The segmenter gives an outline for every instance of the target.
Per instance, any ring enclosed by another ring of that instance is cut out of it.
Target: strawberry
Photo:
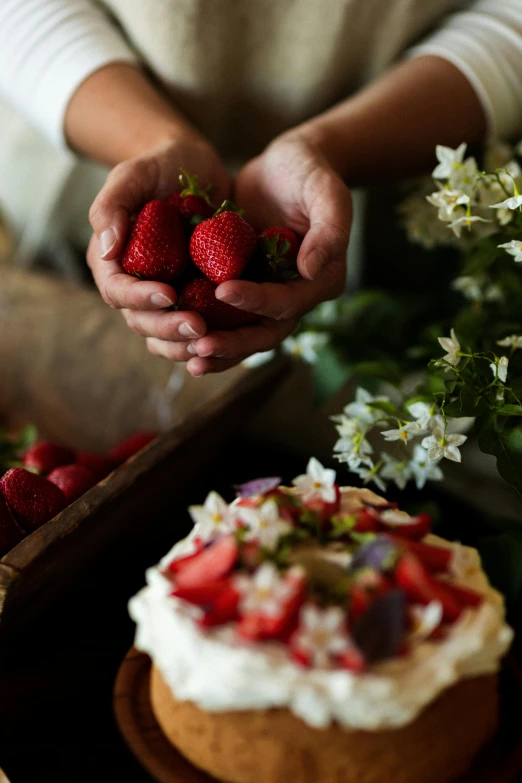
[[[206,278],[198,278],[187,283],[180,295],[178,302],[178,310],[196,311],[203,317],[210,330],[226,330],[251,323],[257,319],[257,315],[241,310],[215,298],[215,292],[217,285]]]
[[[394,535],[403,538],[417,540],[422,538],[431,532],[432,522],[429,514],[420,514],[410,518],[407,523],[401,521],[398,525],[392,521],[388,521],[382,514],[380,518],[381,524],[383,528],[393,531]]]
[[[238,608],[240,595],[236,589],[229,583],[225,588],[220,591],[213,601],[209,610],[200,619],[198,624],[202,627],[211,627],[238,620]]]
[[[439,581],[444,587],[455,599],[462,607],[471,607],[475,608],[481,605],[484,600],[484,596],[472,589],[443,581]]]
[[[12,549],[25,535],[25,533],[16,521],[3,497],[0,494],[0,557]]]
[[[193,586],[179,586],[175,583],[170,595],[200,606],[211,605],[218,596],[225,588],[229,587],[229,580],[225,579],[217,579],[217,580]]]
[[[268,263],[276,279],[290,279],[299,277],[296,261],[300,246],[300,241],[296,234],[289,228],[281,227],[270,227],[262,231],[258,236],[258,241],[261,255]]]
[[[176,588],[186,588],[204,585],[222,578],[228,574],[236,563],[239,552],[238,545],[233,536],[229,535],[218,539],[199,553],[176,574]]]
[[[356,521],[353,530],[357,532],[378,532],[381,528],[378,515],[371,509],[364,508],[357,512]]]
[[[240,277],[248,260],[256,246],[256,238],[255,231],[239,213],[227,210],[209,219],[202,222],[195,228],[190,241],[190,254],[196,266],[202,271],[204,275],[217,284]]]
[[[448,571],[453,556],[451,548],[436,546],[417,541],[404,540],[398,537],[395,540],[399,542],[418,558],[427,570],[433,573],[439,573]]]
[[[350,593],[349,617],[351,622],[354,622],[360,618],[366,611],[369,607],[372,601],[371,595],[361,587],[355,584],[350,588]]]
[[[308,501],[304,504],[306,509],[308,509],[317,513],[322,524],[325,525],[330,521],[331,517],[339,511],[340,505],[340,491],[338,486],[334,484],[335,494],[335,500],[331,502],[326,502],[320,498]]]
[[[161,281],[170,281],[179,276],[187,266],[188,260],[186,242],[179,213],[174,204],[161,200],[155,200],[147,203],[137,216],[121,260],[122,267],[128,273],[146,279]]]
[[[94,475],[85,466],[73,464],[55,468],[46,478],[61,489],[68,503],[71,503],[82,495],[96,483]]]
[[[366,661],[364,655],[357,647],[354,646],[349,648],[338,656],[338,661],[341,667],[347,670],[355,672],[361,672],[365,670],[366,666]]]
[[[174,207],[179,211],[180,205],[181,197],[179,192],[176,192],[167,198],[167,203]]]
[[[236,632],[241,638],[251,641],[266,639],[282,639],[294,630],[298,617],[299,611],[303,603],[305,595],[305,584],[302,576],[289,572],[285,579],[293,588],[293,592],[281,606],[279,613],[274,615],[265,615],[259,612],[253,612],[243,616],[236,628]]]
[[[25,453],[23,457],[22,462],[25,468],[35,470],[42,474],[46,474],[52,471],[54,468],[74,462],[75,456],[75,452],[70,448],[47,441],[41,441],[32,445]]]
[[[108,452],[108,458],[117,465],[121,464],[141,450],[156,438],[156,434],[145,431],[137,431],[121,441]]]
[[[191,554],[180,557],[170,562],[167,567],[167,571],[172,574],[176,574],[196,558],[205,547],[203,541],[199,540],[197,543],[196,550]]]
[[[34,530],[57,514],[68,504],[61,489],[40,475],[30,472],[23,468],[12,468],[6,472],[0,480],[0,490],[17,520],[24,529]]]
[[[454,597],[450,590],[446,589],[446,585],[431,577],[429,573],[416,556],[409,552],[405,552],[399,559],[395,569],[395,577],[397,585],[403,589],[410,600],[426,605],[432,601],[439,601],[443,609],[443,621],[450,622],[457,620],[461,613],[462,608],[460,604]]]
[[[187,227],[192,228],[200,222],[205,219],[211,218],[216,211],[216,207],[210,202],[211,184],[204,188],[199,185],[198,176],[189,174],[183,170],[179,178],[182,189],[179,195],[179,209],[182,216]]]
[[[103,455],[93,452],[85,451],[81,451],[76,454],[75,464],[80,465],[88,469],[94,476],[97,482],[102,480],[114,470],[115,466],[114,462]]]

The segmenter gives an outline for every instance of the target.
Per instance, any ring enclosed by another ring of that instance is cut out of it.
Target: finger
[[[240,280],[228,281],[219,285],[215,293],[218,299],[241,309],[264,317],[282,320],[298,317],[307,312],[320,302],[340,296],[344,289],[346,273],[346,261],[344,256],[331,260],[320,277],[314,281],[300,279],[287,281],[283,283],[256,283]]]
[[[332,170],[322,168],[314,169],[306,181],[303,194],[303,206],[310,219],[310,227],[304,239],[299,252],[297,262],[300,273],[305,279],[315,280],[323,273],[329,263],[345,257],[348,246],[352,216],[352,204],[350,191]]]
[[[213,331],[194,342],[198,356],[203,358],[236,359],[247,356],[253,353],[268,351],[272,349],[288,336],[296,328],[298,319],[292,319],[284,321],[276,321],[272,319],[267,319],[256,324],[227,331]]]
[[[195,355],[190,352],[191,343],[183,342],[170,342],[157,339],[149,336],[146,341],[147,348],[150,353],[172,361],[181,361],[186,362]]]
[[[142,281],[137,278],[123,272],[119,263],[115,260],[107,261],[100,258],[99,251],[99,240],[93,234],[87,252],[87,262],[92,272],[96,284],[104,301],[113,308],[124,308],[136,310],[155,310],[167,308],[175,304],[177,298],[175,290],[169,285],[153,281]]]
[[[129,327],[134,331],[142,336],[156,338],[160,340],[172,342],[179,342],[201,338],[206,332],[206,325],[202,317],[195,312],[184,311],[174,312],[161,312],[130,310],[124,309],[122,313]],[[194,350],[193,355],[197,352]]]
[[[89,219],[93,230],[100,240],[100,254],[103,259],[115,259],[121,253],[127,233],[130,217],[141,209],[144,203],[154,198],[160,184],[160,167],[156,157],[151,156],[122,162],[112,169],[103,187],[92,204],[89,213]]]
[[[188,372],[195,377],[199,377],[211,373],[215,373],[222,372],[240,363],[244,357],[239,357],[235,359],[207,359],[195,357],[188,360],[186,367]]]

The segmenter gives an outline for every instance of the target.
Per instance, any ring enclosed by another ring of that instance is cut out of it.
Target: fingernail
[[[192,328],[188,322],[183,322],[178,326],[178,331],[181,336],[189,338],[194,338],[201,337],[202,333],[198,332]]]
[[[228,294],[224,294],[218,293],[216,294],[216,298],[226,303],[235,306],[240,306],[243,302],[243,297],[236,293],[232,292]]]
[[[191,355],[197,355],[197,351],[196,347],[194,343],[188,343],[186,347],[187,353],[189,353]]]
[[[172,306],[174,303],[170,298],[165,295],[161,293],[156,293],[151,295],[150,301],[153,305],[159,308],[166,308]]]
[[[100,251],[100,255],[102,259],[105,259],[108,253],[112,250],[116,243],[117,239],[116,231],[112,227],[105,230],[101,233],[99,241]]]
[[[309,278],[314,279],[318,278],[326,265],[327,259],[323,251],[319,249],[315,249],[308,254],[304,261],[305,270],[309,277]]]
[[[200,350],[197,350],[198,355],[202,358],[208,357],[212,355],[213,353],[212,349],[204,351],[203,349],[198,349]]]

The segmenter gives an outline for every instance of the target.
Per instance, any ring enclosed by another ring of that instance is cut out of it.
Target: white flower
[[[414,418],[422,430],[427,430],[435,414],[434,413],[435,406],[433,404],[429,404],[425,402],[420,401],[411,404],[407,406],[407,410]]]
[[[490,205],[490,208],[495,209],[500,209],[500,208],[512,210],[519,209],[522,205],[522,195],[515,195],[497,203]]]
[[[453,289],[461,292],[468,300],[477,302],[486,301],[501,301],[503,298],[503,294],[500,288],[494,284],[488,284],[486,276],[478,274],[471,276],[462,276],[455,279],[451,284]]]
[[[441,186],[440,190],[426,197],[428,202],[438,208],[438,219],[444,222],[448,222],[452,220],[452,216],[456,206],[467,205],[470,201],[470,196],[457,190],[453,190]]]
[[[357,419],[362,422],[372,425],[383,417],[383,412],[378,409],[370,407],[370,403],[381,402],[390,402],[389,396],[381,395],[373,396],[368,391],[361,387],[357,387],[355,395],[355,401],[344,407],[344,415]]]
[[[411,477],[411,473],[408,461],[398,461],[390,455],[382,452],[381,457],[384,463],[384,467],[381,469],[380,474],[383,479],[388,479],[393,481],[400,490],[404,489],[408,481]]]
[[[440,246],[454,245],[456,241],[449,231],[447,232],[445,223],[439,220],[437,213],[426,200],[428,193],[411,193],[400,205],[399,210],[401,217],[401,221],[411,242],[419,244],[429,249]]]
[[[457,355],[461,348],[460,344],[456,336],[453,327],[450,331],[450,337],[446,337],[438,338],[438,341],[441,346],[447,353],[442,358],[442,360],[455,367],[460,361],[460,359]]]
[[[476,215],[475,216],[469,215],[465,215],[458,218],[449,223],[448,227],[452,229],[454,233],[458,237],[460,237],[462,228],[465,227],[471,230],[471,223],[476,222],[490,223],[491,221]]]
[[[331,657],[340,654],[352,646],[346,630],[345,614],[340,607],[331,607],[322,609],[312,604],[307,604],[301,609],[299,626],[293,638],[293,644],[309,656],[311,666],[323,668],[328,668],[331,662]]]
[[[285,535],[292,529],[291,525],[280,517],[278,506],[274,499],[269,499],[262,503],[261,507],[236,506],[235,510],[240,521],[246,525],[247,531],[245,540],[258,540],[261,545],[271,550],[275,549],[278,543],[280,537]]]
[[[477,164],[474,158],[470,157],[460,164],[456,162],[449,177],[448,186],[452,189],[471,195],[474,191],[477,179]]]
[[[307,473],[294,478],[292,483],[296,488],[304,503],[317,499],[323,500],[324,502],[331,503],[335,501],[336,497],[335,483],[336,473],[333,469],[324,468],[316,458],[312,457],[309,461],[307,467]]]
[[[288,601],[296,592],[298,588],[298,581],[281,576],[274,564],[267,562],[259,567],[252,577],[242,574],[237,576],[233,581],[240,594],[239,608],[242,614],[259,613],[265,616],[274,617],[281,613],[282,605]]]
[[[505,347],[512,347],[514,350],[522,348],[522,335],[513,334],[504,338],[501,340],[497,341],[497,345]]]
[[[423,489],[427,480],[440,480],[444,477],[442,471],[438,465],[438,461],[429,461],[426,449],[419,444],[414,447],[413,457],[410,463],[410,469],[416,484],[418,490]]]
[[[301,358],[309,364],[313,364],[318,360],[319,352],[325,346],[328,341],[328,334],[310,331],[301,333],[296,337],[287,337],[282,343],[282,347],[285,352]]]
[[[408,443],[408,437],[418,435],[422,432],[422,428],[419,423],[415,421],[416,422],[409,422],[395,429],[380,432],[387,442],[402,440],[405,445]]]
[[[439,163],[433,171],[431,176],[436,179],[446,179],[450,177],[455,166],[462,163],[467,146],[464,142],[455,150],[441,145],[437,145],[436,150],[436,156],[439,162]]]
[[[433,435],[424,438],[422,442],[422,446],[427,449],[428,459],[432,461],[438,460],[444,457],[456,462],[461,462],[461,455],[458,447],[462,445],[467,440],[467,436],[456,434],[446,435],[442,427],[436,426],[433,431]]]
[[[506,250],[506,252],[514,257],[515,262],[522,262],[522,240],[511,240],[510,242],[498,245],[498,247]]]
[[[424,606],[420,605],[413,605],[410,609],[410,617],[413,625],[410,635],[410,640],[416,642],[420,642],[429,637],[434,630],[439,626],[442,620],[443,612],[442,604],[435,600]]]
[[[502,383],[506,383],[508,368],[509,360],[507,356],[501,356],[498,362],[490,363],[489,366],[493,373],[494,377],[499,379]]]
[[[220,535],[237,531],[237,518],[234,512],[220,495],[213,490],[207,497],[203,506],[193,506],[189,507],[189,511],[195,523],[195,526],[192,532],[206,541],[214,538]]]
[[[368,461],[366,463],[369,467],[360,467],[352,469],[354,473],[360,477],[365,485],[372,482],[382,491],[386,491],[386,484],[378,474],[379,464],[375,466],[372,462]]]
[[[242,365],[249,368],[254,368],[262,365],[270,361],[274,358],[276,354],[275,350],[268,350],[270,351],[258,352],[253,354],[242,361]]]

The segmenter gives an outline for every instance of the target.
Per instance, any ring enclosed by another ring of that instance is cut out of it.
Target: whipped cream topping
[[[478,609],[466,608],[442,641],[424,641],[416,646],[407,657],[395,658],[373,665],[363,674],[342,670],[304,669],[290,659],[286,647],[276,642],[252,644],[238,641],[233,628],[228,625],[203,631],[194,621],[201,609],[169,595],[173,583],[161,573],[173,559],[191,553],[195,547],[191,536],[176,544],[157,566],[147,570],[147,585],[129,603],[130,614],[137,624],[135,646],[149,654],[178,700],[190,700],[207,711],[258,710],[286,707],[312,727],[325,728],[335,721],[347,729],[377,730],[405,725],[415,719],[422,709],[445,689],[463,678],[496,672],[512,640],[512,630],[505,624],[503,596],[491,587],[481,567],[478,553],[470,547],[454,545],[430,534],[425,541],[440,546],[450,546],[454,551],[453,574],[458,583],[482,593],[486,598]],[[350,513],[361,497],[360,491],[343,488],[342,509]],[[382,499],[367,490],[364,501],[382,503]]]

